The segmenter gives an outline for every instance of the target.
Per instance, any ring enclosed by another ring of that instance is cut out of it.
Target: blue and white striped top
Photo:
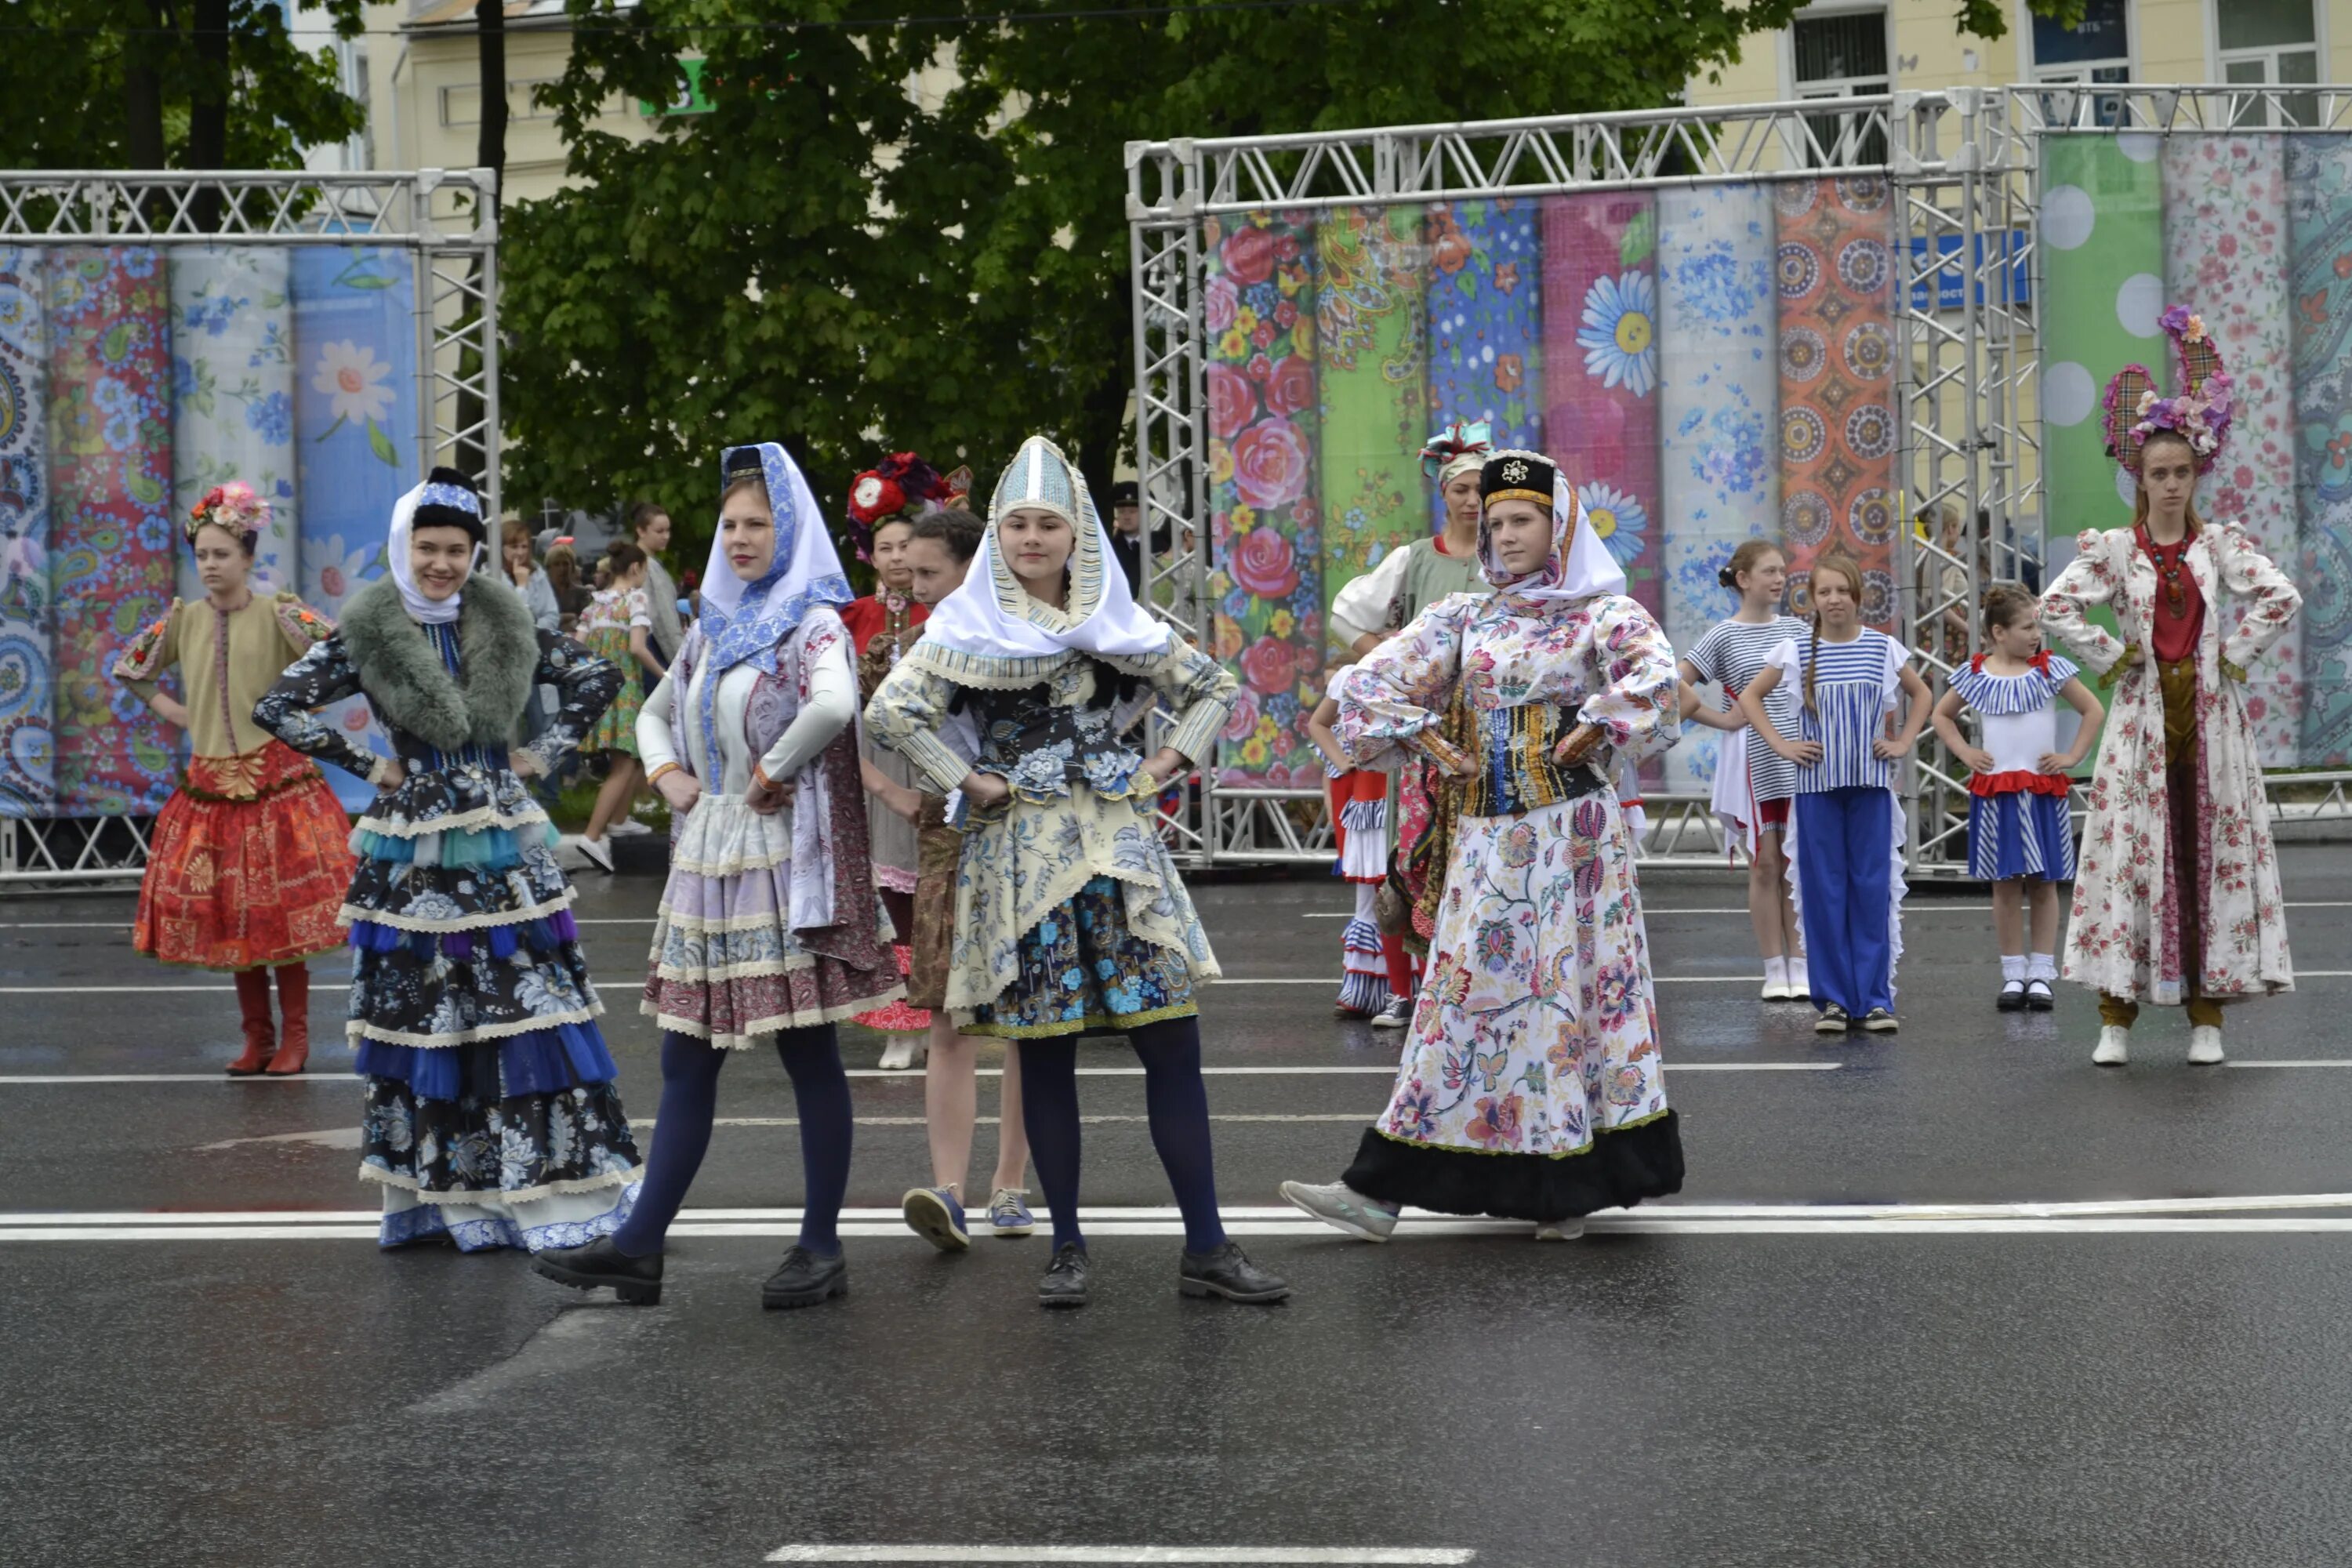
[[[1822,742],[1824,752],[1821,762],[1795,768],[1795,791],[1801,795],[1849,787],[1892,788],[1895,765],[1872,754],[1872,742],[1885,733],[1885,720],[1900,691],[1899,673],[1906,655],[1903,647],[1886,635],[1864,626],[1853,640],[1841,644],[1823,639],[1816,645],[1810,635],[1783,642],[1770,659],[1798,700],[1799,739]],[[1802,706],[1805,669],[1809,659],[1817,659],[1812,709]]]

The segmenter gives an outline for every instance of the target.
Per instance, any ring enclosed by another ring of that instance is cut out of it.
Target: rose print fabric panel
[[[1778,228],[1774,275],[1778,298],[1782,532],[1790,552],[1791,609],[1808,613],[1810,567],[1820,555],[1834,551],[1855,558],[1864,574],[1863,620],[1876,630],[1894,631],[1899,608],[1894,548],[1900,505],[1895,468],[1898,428],[1894,380],[1893,196],[1884,178],[1862,177],[1783,183],[1773,189]]]
[[[384,573],[383,550],[394,504],[416,480],[415,337],[412,264],[397,252],[363,247],[301,248],[291,258],[295,480],[300,502],[299,560],[301,597],[331,618],[357,587]],[[362,746],[380,752],[389,749],[364,700],[352,698],[320,715]],[[363,809],[374,794],[362,781],[334,772],[329,775],[346,808]]]
[[[1325,521],[1322,581],[1326,602],[1341,586],[1424,532],[1426,486],[1416,454],[1424,434],[1427,324],[1423,280],[1428,252],[1422,240],[1422,211],[1417,205],[1338,209],[1324,213],[1317,231],[1317,312],[1320,485]]]
[[[1233,784],[1320,787],[1324,771],[1303,726],[1319,697],[1323,658],[1322,512],[1318,488],[1316,228],[1308,214],[1260,213],[1205,219],[1206,402],[1210,426],[1213,628],[1217,659],[1239,669],[1243,686],[1223,734],[1218,761],[1220,781]]]
[[[2289,251],[2285,206],[2284,137],[2245,135],[2221,137],[2185,136],[2168,139],[2161,159],[2166,219],[2166,277],[2168,298],[2190,304],[2217,340],[2235,386],[2235,412],[2229,445],[2200,486],[2200,510],[2209,518],[2241,521],[2254,545],[2276,561],[2294,562],[2297,552],[2293,381],[2286,279]],[[2251,668],[2243,696],[2258,757],[2266,768],[2297,762],[2304,693],[2300,628],[2289,628],[2260,668]],[[2172,366],[2164,366],[2163,382],[2171,385]]]
[[[154,248],[69,248],[55,252],[47,266],[48,386],[51,504],[50,576],[55,605],[55,732],[58,815],[72,816],[153,814],[169,799],[176,769],[176,740],[130,690],[107,675],[131,640],[167,608],[173,595],[176,529],[171,514],[170,311],[163,260]]]
[[[173,504],[176,521],[212,488],[242,479],[271,504],[271,522],[257,542],[252,584],[258,594],[297,589],[293,332],[289,252],[278,248],[208,247],[175,248],[169,257],[172,322]],[[184,599],[203,596],[191,551],[178,551],[178,592]]]
[[[1487,422],[1496,446],[1545,450],[1542,268],[1536,202],[1525,199],[1503,198],[1433,205],[1427,209],[1428,264],[1426,303],[1430,336],[1427,428],[1434,431],[1456,423]],[[1433,485],[1428,526],[1433,533],[1444,531],[1444,506]]]
[[[2285,152],[2291,254],[2289,277],[2294,402],[2296,500],[2299,514],[2305,697],[2299,753],[2306,764],[2337,764],[2352,754],[2352,136],[2300,136],[2289,139]]]
[[[41,817],[55,814],[52,662],[54,626],[48,557],[48,461],[46,406],[49,350],[45,312],[43,263],[37,248],[0,247],[0,817]]]

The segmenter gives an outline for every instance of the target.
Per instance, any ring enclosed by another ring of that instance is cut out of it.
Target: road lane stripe
[[[1461,1565],[1475,1561],[1475,1550],[1445,1548],[1219,1546],[1213,1547],[1030,1545],[912,1545],[794,1543],[779,1548],[764,1559],[771,1563],[984,1564],[1000,1563],[1152,1564],[1235,1564]]]
[[[235,1078],[218,1073],[0,1075],[0,1086],[64,1086],[181,1083],[241,1087],[254,1084],[322,1083],[340,1087],[359,1081],[356,1074],[308,1072],[299,1075]],[[1360,1076],[1393,1079],[1397,1070],[1393,1065],[1293,1066],[1203,1066],[1203,1075],[1214,1077]],[[1670,1065],[1670,1072],[1824,1072],[1843,1069],[1844,1062],[1831,1060],[1793,1062],[1690,1062]],[[922,1069],[846,1068],[849,1078],[894,1079],[920,1084]],[[1077,1067],[1076,1074],[1082,1077],[1143,1077],[1145,1068],[1123,1067]],[[975,1068],[980,1077],[1002,1077],[1002,1068]]]

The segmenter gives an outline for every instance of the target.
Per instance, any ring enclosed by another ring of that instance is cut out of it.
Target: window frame
[[[2220,7],[2229,0],[2209,0],[2203,7],[2210,81],[2224,87],[2308,89],[2315,118],[2318,87],[2326,83],[2329,73],[2328,5],[2321,0],[2305,0],[2312,18],[2312,42],[2307,45],[2290,45],[2223,51],[2220,40]],[[2279,56],[2307,51],[2315,57],[2312,83],[2284,83],[2275,77]],[[2227,76],[2230,65],[2260,61],[2265,73],[2262,82],[2230,82]],[[2231,129],[2258,130],[2275,129],[2267,111],[2259,116],[2241,115]]]
[[[1890,0],[1815,0],[1802,8],[1778,35],[1778,61],[1783,101],[1829,104],[1845,98],[1889,95],[1898,89],[1900,62],[1896,51],[1895,6]],[[1802,22],[1874,14],[1880,17],[1885,38],[1887,68],[1885,78],[1823,79],[1816,82],[1800,83],[1796,72],[1795,42],[1798,25]],[[1800,166],[1809,165],[1803,144],[1790,146],[1790,161]],[[1863,86],[1883,81],[1883,86],[1862,89]],[[1823,116],[1835,111],[1823,110]]]

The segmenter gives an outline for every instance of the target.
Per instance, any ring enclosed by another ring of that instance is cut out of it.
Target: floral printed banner
[[[1659,455],[1664,536],[1664,623],[1671,643],[1686,648],[1736,607],[1717,579],[1739,541],[1779,531],[1779,473],[1773,431],[1779,385],[1774,356],[1773,219],[1769,195],[1759,184],[1662,190],[1658,195],[1661,376]],[[1682,793],[1700,792],[1713,780],[1716,732],[1686,725],[1683,741],[1666,754],[1668,785]]]
[[[1536,205],[1528,200],[1499,199],[1434,205],[1428,209],[1429,272],[1426,300],[1430,337],[1427,426],[1431,433],[1456,423],[1487,422],[1498,446],[1544,449],[1544,368],[1540,332],[1542,284]],[[1442,533],[1444,522],[1444,500],[1431,485],[1429,528]]]
[[[2289,217],[2294,410],[2297,428],[2295,472],[2301,564],[2295,574],[2305,595],[2301,623],[2305,696],[2298,750],[2306,764],[2337,765],[2352,755],[2352,135],[2291,137],[2284,152]]]
[[[45,322],[43,265],[37,249],[0,247],[0,817],[45,817],[55,814],[52,666],[53,626],[47,544],[49,532],[46,403],[48,343]]]
[[[1810,568],[1818,556],[1834,551],[1856,559],[1864,575],[1863,619],[1876,629],[1894,631],[1899,608],[1893,547],[1902,508],[1895,468],[1898,432],[1894,376],[1892,198],[1887,182],[1874,176],[1783,183],[1776,187],[1782,531],[1790,554],[1792,611],[1808,613]]]
[[[294,347],[294,445],[299,500],[299,592],[310,604],[333,616],[352,592],[385,570],[383,556],[394,503],[416,482],[416,355],[412,263],[399,251],[358,247],[299,249],[291,259]],[[334,710],[335,720],[364,744],[387,745],[362,700],[355,697]],[[331,768],[329,774],[345,805],[357,810],[373,793],[361,781]]]
[[[171,514],[170,312],[163,263],[154,248],[69,248],[53,253],[47,271],[50,361],[47,409],[52,496],[50,561],[56,616],[54,690],[58,813],[68,817],[152,814],[168,799],[175,780],[175,739],[110,671],[131,639],[166,608],[173,594],[175,531]]]
[[[254,578],[257,592],[295,588],[297,527],[292,444],[294,374],[289,255],[279,248],[208,246],[174,250],[169,261],[173,323],[173,508],[180,518],[212,488],[242,479],[272,506],[271,524],[257,542]],[[179,594],[192,599],[204,594],[190,552],[179,555]]]
[[[1307,214],[1259,213],[1204,220],[1207,413],[1210,427],[1213,626],[1217,658],[1238,669],[1242,686],[1220,746],[1219,781],[1227,784],[1321,788],[1324,772],[1303,725],[1320,696],[1323,657],[1322,516],[1317,489],[1318,411],[1315,227]]]
[[[2242,521],[2253,542],[2274,560],[2292,563],[2298,556],[2292,366],[2286,273],[2288,263],[2284,138],[2273,135],[2186,136],[2168,138],[2162,155],[2168,296],[2203,315],[2236,387],[2236,411],[2228,447],[2200,486],[2200,510],[2208,516]],[[2301,630],[2293,626],[2250,672],[2245,700],[2260,760],[2265,767],[2292,766],[2299,760],[2304,690]],[[2150,365],[2169,387],[2175,367]]]
[[[1325,524],[1322,574],[1325,609],[1340,586],[1371,568],[1390,552],[1425,535],[1424,483],[1417,455],[1426,421],[1424,378],[1428,341],[1423,280],[1428,252],[1422,240],[1422,212],[1416,205],[1383,208],[1338,208],[1323,214],[1316,232],[1319,479]],[[1324,653],[1326,662],[1342,657],[1335,647]]]
[[[1551,302],[1544,320],[1549,453],[1580,492],[1595,529],[1627,574],[1630,595],[1655,614],[1663,610],[1659,571],[1658,416],[1659,347],[1656,333],[1656,217],[1648,192],[1616,192],[1543,199],[1544,293]]]

